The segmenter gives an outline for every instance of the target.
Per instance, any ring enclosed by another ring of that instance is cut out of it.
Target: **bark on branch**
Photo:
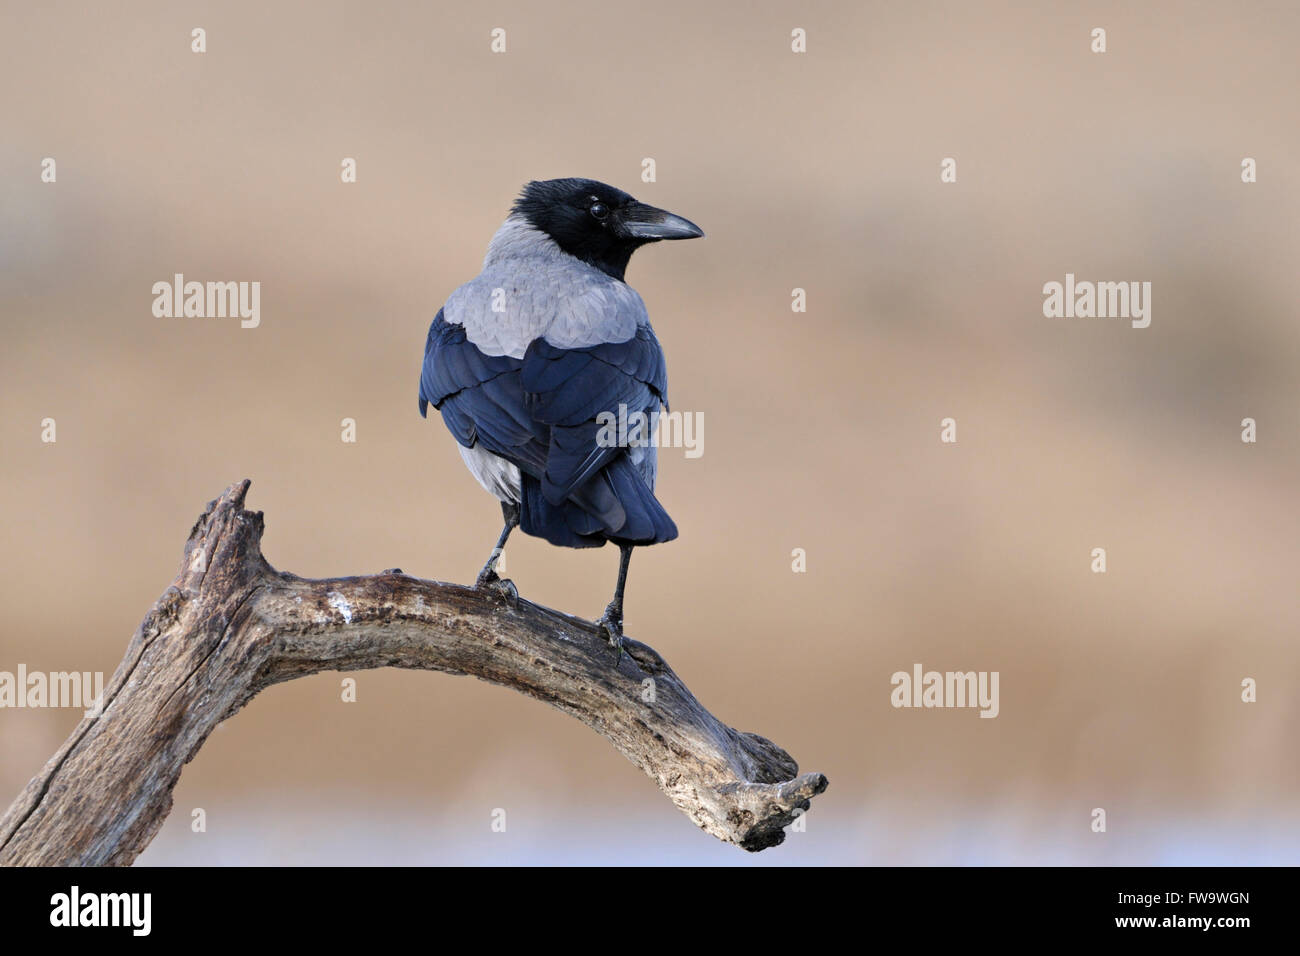
[[[708,713],[654,649],[628,638],[618,666],[602,632],[587,621],[520,600],[515,607],[493,593],[391,573],[325,580],[305,579],[273,569],[261,555],[262,514],[243,509],[247,479],[210,504],[190,533],[180,573],[142,622],[105,692],[102,716],[85,719],[0,819],[0,865],[128,865],[143,851],[166,818],[181,771],[215,728],[268,686],[310,674],[391,666],[472,675],[543,700],[586,723],[650,776],[667,796],[701,828],[724,841],[754,852],[783,842],[784,829],[828,784],[822,773],[798,774],[797,763],[783,750],[761,736],[733,730]]]

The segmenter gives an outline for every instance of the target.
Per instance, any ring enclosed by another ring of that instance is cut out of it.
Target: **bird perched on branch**
[[[572,178],[529,182],[490,243],[481,274],[455,291],[436,315],[428,333],[419,387],[420,414],[432,403],[455,438],[468,469],[502,504],[504,528],[477,580],[478,587],[497,587],[513,595],[513,586],[496,574],[498,559],[513,527],[562,547],[598,547],[611,540],[621,548],[615,595],[599,621],[613,646],[621,648],[624,590],[632,548],[675,539],[678,529],[654,495],[658,454],[648,435],[668,400],[665,361],[641,298],[623,279],[630,257],[642,245],[661,240],[701,237],[703,231],[686,219],[638,201],[625,192],[593,180]],[[644,423],[639,427],[614,430],[620,439],[611,441],[610,416]]]

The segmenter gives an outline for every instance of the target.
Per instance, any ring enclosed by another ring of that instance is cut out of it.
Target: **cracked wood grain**
[[[102,716],[85,719],[0,818],[0,865],[129,865],[145,849],[168,815],[179,774],[215,727],[272,684],[320,672],[399,667],[474,676],[545,701],[587,724],[645,772],[700,829],[751,852],[781,844],[785,828],[828,784],[822,773],[798,773],[797,763],[766,738],[732,729],[707,712],[653,648],[628,638],[618,665],[600,630],[590,622],[520,600],[513,605],[497,594],[394,573],[313,581],[273,569],[261,555],[262,513],[244,511],[247,479],[211,502],[190,533],[180,573],[143,620],[105,691]],[[651,678],[654,698],[642,693]]]

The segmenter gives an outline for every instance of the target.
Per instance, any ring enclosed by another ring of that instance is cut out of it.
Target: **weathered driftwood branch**
[[[797,774],[797,764],[784,750],[760,736],[732,730],[704,709],[653,648],[629,639],[619,665],[601,632],[592,623],[519,600],[515,606],[494,594],[393,573],[326,580],[308,580],[274,570],[261,554],[262,515],[242,509],[249,482],[243,480],[210,505],[191,531],[180,573],[142,622],[105,692],[102,716],[85,719],[0,819],[0,865],[127,865],[147,846],[169,812],[179,773],[217,726],[269,685],[315,673],[391,666],[466,674],[537,697],[584,722],[645,771],[695,824],[724,841],[755,851],[782,843],[783,829],[828,783],[821,773]]]

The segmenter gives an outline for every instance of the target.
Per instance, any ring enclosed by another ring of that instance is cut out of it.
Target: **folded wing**
[[[430,403],[439,409],[449,430],[465,448],[481,442],[484,448],[516,464],[522,475],[521,528],[556,544],[573,547],[599,546],[606,540],[635,544],[655,543],[676,538],[677,528],[653,495],[652,448],[634,457],[610,438],[606,413],[618,422],[656,414],[667,399],[666,372],[662,350],[649,324],[639,324],[630,340],[563,349],[538,338],[529,345],[522,358],[484,355],[467,337],[463,326],[446,322],[441,310],[430,328],[420,385],[420,407],[422,416]]]

